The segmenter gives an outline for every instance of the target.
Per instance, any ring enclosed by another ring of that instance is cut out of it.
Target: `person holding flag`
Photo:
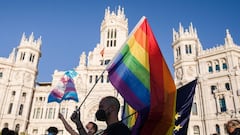
[[[103,131],[103,135],[130,135],[131,133],[127,126],[122,123],[122,122],[118,120],[118,115],[120,108],[120,104],[117,98],[116,98],[112,96],[107,96],[102,99],[99,104],[99,108],[96,113],[96,119],[100,121],[105,121],[107,125],[107,128]],[[81,121],[79,116],[80,116],[79,111],[74,111],[74,112],[71,118],[75,123],[77,126],[77,128],[80,133],[80,134],[84,132],[84,128]]]

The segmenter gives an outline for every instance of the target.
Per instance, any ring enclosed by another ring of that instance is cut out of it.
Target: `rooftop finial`
[[[233,45],[234,44],[233,40],[229,31],[229,29],[226,29],[226,34],[225,41],[225,45]]]

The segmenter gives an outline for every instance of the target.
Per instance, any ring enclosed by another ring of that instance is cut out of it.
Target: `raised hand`
[[[77,110],[76,112],[75,110],[71,116],[71,120],[75,123],[79,123],[80,121],[80,111]]]

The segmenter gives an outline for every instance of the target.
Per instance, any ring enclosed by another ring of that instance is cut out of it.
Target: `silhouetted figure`
[[[47,131],[48,131],[48,135],[57,135],[58,133],[58,129],[55,127],[49,127]]]
[[[2,129],[1,134],[4,135],[8,135],[9,129],[6,127]]]

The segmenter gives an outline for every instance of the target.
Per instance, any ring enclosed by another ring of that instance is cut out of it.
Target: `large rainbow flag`
[[[110,81],[113,85],[123,97],[126,102],[134,109],[138,112],[138,116],[135,125],[132,130],[133,134],[150,135],[164,135],[173,133],[175,111],[176,93],[176,88],[173,79],[166,63],[156,40],[146,18],[142,16],[142,18],[136,26],[133,31],[129,36],[126,42],[112,61],[107,68]]]

